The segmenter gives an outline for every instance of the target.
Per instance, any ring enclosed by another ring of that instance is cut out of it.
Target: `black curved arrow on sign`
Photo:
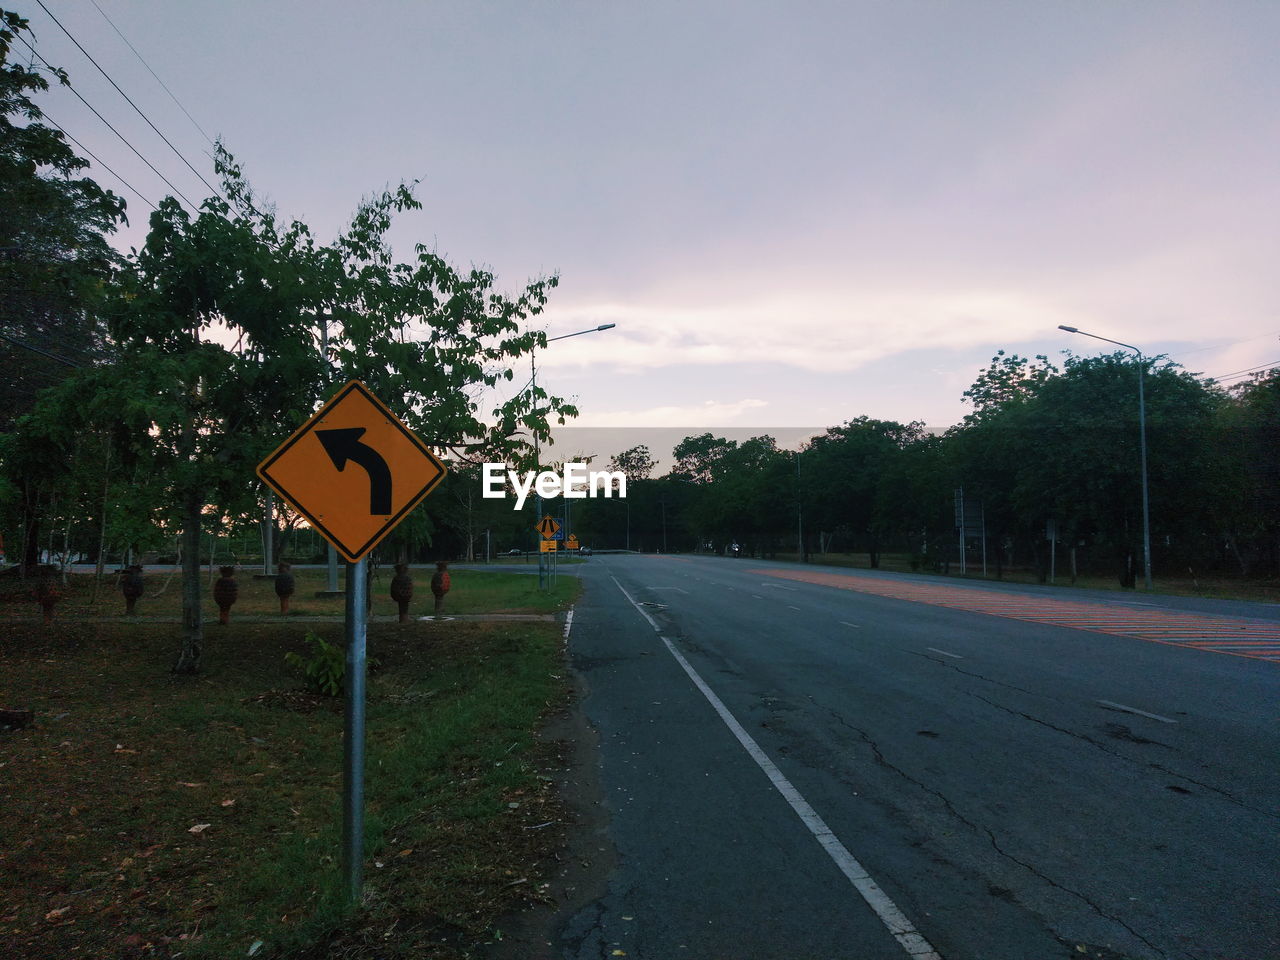
[[[370,515],[391,515],[392,479],[388,464],[376,450],[360,442],[360,438],[365,434],[367,428],[357,427],[314,431],[338,470],[343,471],[348,461],[354,461],[368,473],[370,482]]]

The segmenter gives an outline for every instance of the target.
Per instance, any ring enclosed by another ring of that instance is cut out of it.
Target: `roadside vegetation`
[[[1161,358],[1138,359],[1122,352],[1090,357],[1068,356],[1061,370],[1044,356],[1030,359],[1000,351],[965,394],[974,412],[941,435],[923,425],[857,417],[813,437],[798,452],[779,449],[767,434],[740,443],[708,433],[687,437],[672,450],[673,468],[655,477],[654,458],[645,446],[623,452],[610,465],[628,475],[628,501],[587,501],[575,513],[575,529],[583,541],[601,547],[768,557],[803,554],[808,561],[837,562],[849,554],[876,569],[891,555],[905,555],[912,571],[960,573],[962,548],[968,575],[982,569],[984,536],[987,569],[992,577],[1064,582],[1132,587],[1142,581],[1142,502],[1138,383],[1143,372],[1149,471],[1152,564],[1157,590],[1227,589],[1280,600],[1280,368],[1257,372],[1229,387],[1195,375]],[[957,503],[963,488],[967,531],[961,548]]]
[[[555,766],[555,747],[535,737],[543,717],[565,703],[560,624],[530,622],[374,622],[369,629],[368,744],[365,896],[358,913],[344,912],[337,892],[341,825],[342,699],[315,693],[285,655],[312,656],[311,633],[341,648],[343,623],[236,621],[211,631],[201,678],[169,675],[170,624],[61,618],[50,628],[0,616],[0,704],[31,709],[34,726],[1,733],[0,790],[5,798],[5,841],[0,852],[0,955],[18,957],[101,957],[354,956],[461,958],[497,935],[501,915],[542,897],[549,857],[563,840],[563,826],[548,771]],[[531,600],[520,575],[476,574],[454,582],[474,610],[541,611],[563,606],[577,594],[577,579],[563,578],[556,598]]]

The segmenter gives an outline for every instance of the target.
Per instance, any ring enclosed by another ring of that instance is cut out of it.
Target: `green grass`
[[[0,779],[8,826],[0,850],[0,956],[122,956],[181,953],[187,957],[244,956],[256,939],[265,942],[257,957],[316,956],[333,940],[358,957],[456,957],[487,937],[497,917],[538,893],[544,855],[559,842],[560,828],[530,831],[523,827],[562,819],[541,770],[550,762],[533,736],[541,716],[563,699],[560,628],[546,623],[374,623],[369,629],[369,651],[381,664],[369,677],[365,895],[360,911],[349,916],[338,893],[342,754],[342,702],[300,693],[300,677],[284,664],[285,651],[303,651],[306,629],[340,642],[341,624],[245,623],[208,628],[204,675],[188,681],[166,674],[178,640],[175,626],[151,623],[62,623],[48,630],[0,621],[0,703],[35,709],[37,727],[5,735]],[[511,598],[513,585],[494,584],[490,598]],[[558,601],[570,599],[578,584],[566,577]]]

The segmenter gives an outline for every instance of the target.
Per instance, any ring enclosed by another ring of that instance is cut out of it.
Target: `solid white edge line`
[[[653,626],[663,643],[743,747],[766,775],[815,838],[909,956],[922,960],[943,960],[928,941],[920,934],[887,894],[882,890],[756,742],[746,731],[719,698],[675,647],[671,640],[661,635],[661,630],[656,623],[636,602],[616,578],[611,577],[632,606]]]
[[[641,615],[646,619],[656,632],[660,632],[661,629],[654,619],[645,611],[638,604],[631,596],[616,578],[611,576],[611,578],[626,598]]]
[[[946,656],[958,659],[963,659],[963,657],[937,648],[929,647],[928,650]]]
[[[668,638],[660,637],[667,648],[743,747],[771,781],[819,843],[908,954],[921,960],[942,960],[939,955],[877,884],[742,726]]]
[[[563,633],[563,639],[567,641],[569,637],[574,615],[574,611],[571,607],[567,613]]]
[[[1178,721],[1152,713],[1124,705],[1105,700],[1094,701],[1105,707],[1124,712],[1141,716],[1170,724],[1178,724]]]

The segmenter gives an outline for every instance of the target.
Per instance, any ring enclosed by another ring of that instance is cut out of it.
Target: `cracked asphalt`
[[[580,708],[599,738],[596,838],[610,847],[588,901],[563,912],[550,938],[551,955],[577,960],[618,957],[897,960],[908,955],[664,646],[667,637],[785,777],[943,960],[1156,960],[1271,960],[1280,956],[1280,665],[1056,625],[1041,624],[770,577],[752,560],[691,557],[599,556],[575,570],[587,586],[576,612],[568,649],[584,693]],[[1134,603],[1280,621],[1276,607],[1139,596]],[[1000,590],[1097,602],[1100,610],[1124,610],[1124,596],[1001,586]],[[622,593],[619,583],[658,624],[660,636]]]

